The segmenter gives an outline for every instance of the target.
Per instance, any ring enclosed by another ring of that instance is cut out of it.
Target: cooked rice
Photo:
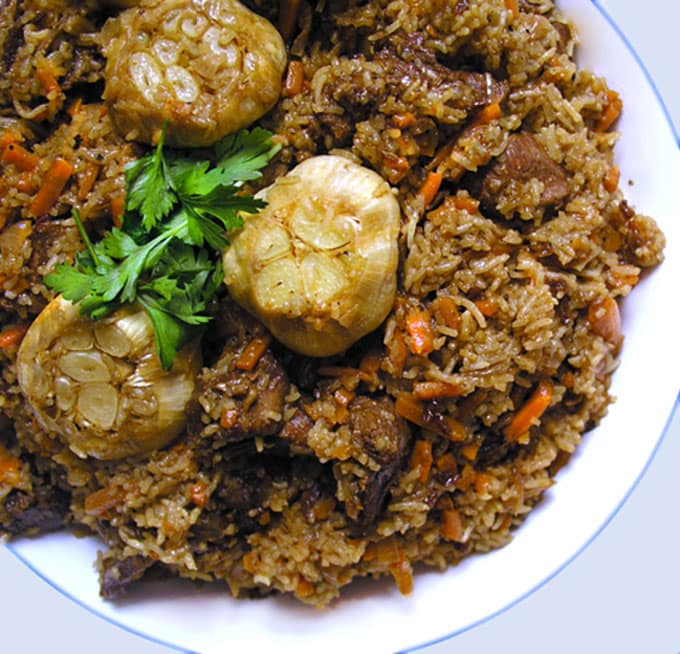
[[[272,344],[269,364],[250,379],[235,378],[230,362],[262,327],[222,297],[215,330],[204,343],[206,365],[189,409],[189,430],[169,447],[140,458],[109,462],[78,458],[61,439],[38,426],[15,381],[16,340],[2,339],[14,326],[27,326],[52,296],[41,278],[82,247],[69,213],[76,206],[95,233],[111,227],[113,201],[124,192],[123,166],[145,150],[117,135],[101,101],[104,59],[96,38],[107,18],[99,3],[13,1],[0,18],[0,135],[11,133],[40,158],[34,172],[2,164],[0,216],[0,534],[10,537],[69,526],[89,529],[103,541],[99,563],[103,595],[114,596],[152,570],[183,578],[224,581],[238,598],[286,591],[313,605],[328,603],[355,577],[392,575],[402,592],[410,592],[416,562],[444,569],[468,555],[504,546],[551,485],[588,430],[605,417],[621,342],[597,321],[596,310],[628,295],[645,270],[661,263],[664,239],[655,222],[627,205],[615,177],[614,148],[618,134],[602,126],[615,96],[601,77],[575,67],[575,30],[550,0],[520,0],[516,15],[505,0],[377,0],[304,3],[289,43],[289,56],[304,63],[303,91],[283,98],[261,122],[283,147],[261,180],[265,185],[311,155],[340,151],[378,172],[395,187],[403,213],[398,299],[384,326],[339,356],[320,361],[301,357]],[[33,219],[27,210],[49,164],[59,155],[74,164],[74,174],[48,215]],[[521,132],[560,170],[547,175],[510,175],[509,138]],[[282,402],[258,415],[258,426],[234,440],[219,423],[224,410],[253,411],[262,390],[283,389]],[[526,432],[510,438],[509,425],[541,383],[552,388],[550,405]],[[434,332],[433,351],[418,353],[407,328],[413,311],[424,311]],[[454,396],[413,401],[412,391],[421,382],[446,383]],[[434,169],[444,175],[441,187],[427,208],[419,188]],[[385,434],[358,427],[365,407],[380,414]],[[276,23],[279,3],[257,0],[247,4]],[[59,81],[58,92],[44,89],[35,74],[47,67]],[[502,114],[483,120],[484,106],[500,104]],[[96,180],[83,192],[84,177],[96,165]]]

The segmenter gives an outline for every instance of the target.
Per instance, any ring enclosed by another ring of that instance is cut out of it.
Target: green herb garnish
[[[121,228],[114,228],[97,243],[92,243],[76,210],[71,212],[86,247],[76,255],[74,264],[61,264],[45,278],[46,284],[72,302],[80,304],[81,312],[94,320],[100,319],[125,303],[137,301],[145,308],[153,324],[157,352],[164,368],[170,368],[179,348],[197,334],[197,330],[211,318],[205,312],[209,302],[220,287],[223,278],[220,252],[228,243],[228,232],[243,225],[240,212],[254,213],[265,205],[263,201],[237,192],[244,183],[261,177],[261,170],[278,150],[271,140],[272,134],[260,127],[225,137],[214,146],[215,161],[199,160],[163,150],[164,131],[156,150],[126,167],[126,203]]]

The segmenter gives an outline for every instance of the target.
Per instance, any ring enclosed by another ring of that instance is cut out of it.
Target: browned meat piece
[[[496,208],[499,198],[512,182],[526,183],[536,179],[542,183],[544,188],[540,198],[540,207],[547,207],[556,205],[566,197],[569,191],[567,174],[561,166],[552,160],[540,143],[528,132],[518,132],[510,136],[505,151],[487,167],[483,174],[481,184],[480,199],[483,205],[490,208]]]
[[[352,431],[353,446],[356,450],[355,459],[363,458],[362,453],[369,459],[359,465],[358,460],[336,464],[334,472],[345,499],[345,510],[349,518],[354,521],[359,531],[363,533],[376,523],[390,489],[404,460],[408,455],[409,430],[406,424],[396,413],[392,401],[385,397],[376,400],[360,395],[349,405],[349,424]]]
[[[119,597],[125,593],[130,585],[142,578],[149,568],[153,566],[155,561],[150,558],[139,555],[134,555],[118,560],[109,558],[103,559],[103,568],[100,574],[100,595],[106,599],[114,599]]]
[[[3,525],[10,533],[19,534],[29,534],[42,533],[56,530],[64,526],[68,520],[69,506],[70,502],[68,494],[58,489],[48,489],[38,488],[33,496],[21,491],[16,490],[11,492],[4,501],[4,508],[11,521],[8,525]]]
[[[220,359],[210,368],[203,371],[197,381],[196,391],[188,406],[188,427],[190,435],[199,436],[208,425],[216,424],[217,432],[210,434],[215,438],[222,438],[226,444],[258,436],[272,435],[279,429],[283,416],[284,399],[289,389],[289,383],[286,373],[270,351],[265,352],[252,370],[241,370],[236,365],[239,349],[234,347],[233,343],[226,347]]]

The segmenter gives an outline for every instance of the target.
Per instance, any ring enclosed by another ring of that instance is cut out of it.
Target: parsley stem
[[[71,214],[75,222],[81,238],[95,266],[100,266],[100,261],[92,242],[88,235],[77,209],[72,208]]]

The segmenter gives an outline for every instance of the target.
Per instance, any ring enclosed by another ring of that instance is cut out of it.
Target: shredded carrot
[[[354,398],[356,394],[353,392],[343,387],[336,390],[333,395],[336,401],[343,407],[347,407]]]
[[[468,195],[456,195],[452,197],[452,201],[455,208],[461,211],[465,211],[471,214],[477,213],[479,206],[479,200],[476,199]]]
[[[92,189],[99,174],[100,168],[98,164],[90,162],[78,176],[78,192],[77,196],[79,200],[83,201],[87,199],[87,197]]]
[[[449,416],[442,416],[440,420],[431,421],[426,419],[423,402],[415,398],[412,393],[405,392],[401,392],[397,394],[395,402],[395,409],[396,413],[409,422],[417,425],[455,442],[464,441],[467,437],[467,431],[463,423]]]
[[[112,222],[114,226],[119,228],[122,227],[124,211],[125,211],[125,196],[121,194],[110,197],[110,205],[112,217]]]
[[[532,394],[526,402],[513,417],[511,421],[504,429],[504,434],[507,440],[520,442],[527,435],[529,430],[538,420],[549,406],[551,402],[553,393],[553,385],[551,381],[547,380],[541,380]]]
[[[304,578],[305,577],[300,576],[297,582],[295,593],[297,597],[301,598],[305,598],[310,596],[314,593],[314,588],[312,584]]]
[[[421,483],[425,483],[429,476],[433,460],[432,453],[431,442],[424,440],[417,440],[414,446],[410,461],[410,469],[418,472],[418,478]]]
[[[16,324],[4,328],[0,333],[0,349],[9,349],[19,345],[25,334],[28,329],[29,324]]]
[[[291,60],[288,65],[287,71],[283,86],[283,94],[287,97],[291,97],[297,95],[302,92],[304,84],[304,65],[302,61],[298,60]]]
[[[381,360],[381,353],[376,350],[369,350],[362,358],[359,367],[361,380],[370,383],[376,383],[379,381],[377,375],[380,368]]]
[[[403,560],[390,564],[389,569],[401,594],[407,595],[413,592],[413,577],[412,568],[410,562],[404,558]]]
[[[460,325],[460,314],[457,306],[454,300],[447,296],[437,296],[432,303],[432,309],[437,320],[439,322],[452,329],[459,329]]]
[[[36,77],[43,87],[48,96],[54,96],[61,93],[61,87],[56,77],[50,69],[43,67],[38,67],[36,70]]]
[[[53,161],[44,178],[41,186],[34,198],[29,210],[30,214],[35,217],[41,216],[47,213],[57,201],[61,193],[73,172],[73,167],[69,162],[59,156]]]
[[[485,106],[479,112],[475,118],[474,123],[475,126],[488,124],[495,120],[499,119],[502,115],[502,109],[499,103],[495,102]]]
[[[619,94],[611,90],[607,90],[607,103],[603,111],[602,115],[595,128],[595,131],[600,132],[605,132],[614,124],[621,114],[623,108],[623,104]]]
[[[26,172],[33,171],[39,164],[39,157],[29,151],[18,143],[13,142],[6,145],[2,151],[1,160],[4,165],[13,164],[17,169]]]
[[[83,101],[81,97],[77,97],[67,108],[67,112],[72,118],[76,116],[82,109]]]
[[[280,0],[279,7],[279,17],[278,24],[279,30],[284,40],[287,41],[292,37],[297,21],[301,6],[301,0]]]
[[[426,207],[432,203],[441,185],[444,176],[440,173],[435,171],[430,171],[418,191],[418,195],[422,197]]]
[[[401,129],[411,126],[416,123],[416,116],[411,112],[404,112],[406,113],[396,114],[392,116],[391,121],[394,126]]]
[[[387,344],[388,362],[391,369],[387,371],[398,376],[402,372],[407,359],[408,353],[404,337],[401,331],[395,331],[393,336]]]
[[[396,541],[392,539],[388,539],[380,542],[369,542],[366,546],[362,559],[366,561],[376,561],[380,563],[391,563],[401,561],[404,557],[401,548]]]
[[[434,332],[432,327],[430,314],[426,311],[422,309],[414,309],[406,316],[406,328],[409,338],[409,348],[412,353],[417,355],[426,356],[434,350]]]
[[[588,310],[588,320],[594,332],[614,345],[619,346],[623,339],[621,328],[621,318],[618,304],[614,298],[608,296],[590,304]]]
[[[474,302],[476,306],[484,317],[491,317],[496,314],[498,310],[498,306],[491,300],[485,299],[481,299]]]
[[[191,498],[194,505],[200,508],[204,508],[207,502],[207,486],[205,482],[199,481],[192,488]]]
[[[237,409],[231,408],[226,408],[221,412],[219,424],[224,429],[231,429],[235,426],[238,421],[239,413]]]
[[[402,157],[386,151],[383,155],[383,164],[385,168],[385,174],[391,184],[396,184],[404,178],[410,167],[408,160]]]
[[[458,465],[455,456],[449,452],[439,457],[436,462],[436,466],[438,470],[455,474],[458,470]]]
[[[238,369],[246,371],[252,370],[256,365],[259,360],[266,351],[271,342],[271,337],[268,335],[255,337],[248,343],[238,358],[235,364]]]
[[[463,535],[463,530],[462,519],[459,512],[455,509],[448,509],[443,511],[442,510],[441,534],[446,540],[453,541],[460,541]]]
[[[265,526],[269,524],[271,521],[272,517],[270,512],[268,511],[264,511],[261,515],[258,520],[258,524],[261,526]]]
[[[13,485],[19,482],[19,472],[21,468],[21,463],[20,459],[10,454],[2,444],[0,444],[0,484],[6,484]]]
[[[442,381],[425,381],[423,382],[417,382],[414,386],[413,391],[414,397],[420,400],[431,400],[436,399],[457,397],[461,395],[461,390],[459,385]]]
[[[607,171],[603,179],[603,185],[607,191],[614,192],[618,186],[620,178],[620,170],[617,165],[612,165]]]
[[[475,475],[473,484],[474,482],[475,489],[477,493],[482,493],[488,490],[491,480],[491,478],[485,473],[480,472]]]
[[[323,497],[315,503],[313,510],[313,515],[316,520],[326,520],[334,509],[336,505],[336,500],[332,497]]]
[[[512,14],[513,17],[518,17],[519,11],[518,0],[505,0],[505,6],[507,11]]]
[[[461,452],[469,461],[473,462],[476,458],[480,448],[480,443],[469,443],[461,448]]]
[[[0,134],[0,149],[4,150],[8,145],[21,142],[23,139],[20,134],[10,130],[6,130]]]
[[[111,510],[121,504],[124,498],[124,493],[120,488],[113,486],[106,486],[84,497],[84,510],[86,514],[97,517],[105,517],[110,515]]]

